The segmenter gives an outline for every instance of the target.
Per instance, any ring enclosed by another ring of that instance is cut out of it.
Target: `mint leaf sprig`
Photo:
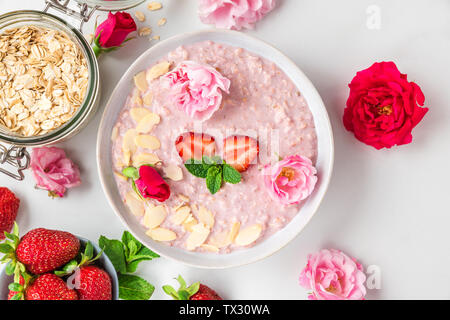
[[[233,184],[237,184],[241,182],[242,178],[240,173],[235,169],[220,158],[216,156],[211,158],[206,156],[203,156],[201,161],[193,159],[188,160],[184,164],[189,173],[199,178],[206,179],[206,185],[209,191],[213,194],[217,193],[221,188],[224,181]]]
[[[136,272],[138,265],[143,261],[150,260],[161,257],[146,247],[136,239],[133,236],[130,232],[125,231],[122,236],[122,240],[109,239],[104,236],[101,236],[98,241],[99,245],[104,251],[111,261],[118,274],[119,284],[119,298],[125,300],[149,300],[155,290],[154,286],[143,279],[135,275],[130,274]]]

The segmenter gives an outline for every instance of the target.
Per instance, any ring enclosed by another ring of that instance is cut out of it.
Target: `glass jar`
[[[28,137],[17,134],[0,125],[0,142],[8,143],[8,147],[0,144],[0,172],[18,180],[23,180],[24,176],[22,171],[28,168],[31,159],[25,147],[42,146],[62,141],[73,136],[86,126],[97,110],[100,97],[100,80],[98,64],[92,48],[81,32],[83,23],[88,21],[95,10],[121,10],[133,7],[146,0],[119,0],[115,1],[93,0],[76,0],[72,3],[68,0],[45,0],[46,7],[43,11],[23,10],[10,12],[0,16],[0,35],[4,30],[31,25],[57,30],[66,34],[81,50],[86,60],[89,74],[88,86],[83,102],[71,119],[61,126],[45,134]],[[50,8],[79,19],[80,25],[78,29],[68,23],[63,19],[47,12]],[[75,9],[71,8],[68,4],[75,4]]]

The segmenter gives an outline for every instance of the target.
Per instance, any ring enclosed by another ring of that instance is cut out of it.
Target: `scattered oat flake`
[[[136,11],[135,14],[135,15],[138,20],[138,21],[143,22],[146,20],[146,17],[144,13],[140,11]]]
[[[147,8],[151,11],[153,11],[158,10],[162,8],[162,4],[159,2],[152,1],[154,2],[150,2],[147,6]]]
[[[159,41],[160,40],[160,36],[158,35],[156,35],[152,37],[152,40]]]
[[[151,34],[152,33],[152,29],[149,27],[142,27],[138,32],[139,36],[147,36]]]
[[[167,20],[166,18],[161,18],[158,22],[158,26],[162,26],[166,24]]]

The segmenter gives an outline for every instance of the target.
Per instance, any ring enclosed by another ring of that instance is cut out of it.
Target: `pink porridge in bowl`
[[[119,191],[123,200],[145,229],[149,238],[189,251],[224,254],[259,244],[283,228],[298,214],[302,214],[301,208],[316,184],[317,137],[313,117],[301,92],[276,64],[243,49],[224,44],[207,41],[179,47],[134,77],[135,84],[113,129],[112,146],[113,166]],[[190,165],[190,159],[198,160]]]

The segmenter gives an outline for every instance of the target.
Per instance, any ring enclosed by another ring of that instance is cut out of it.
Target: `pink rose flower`
[[[208,24],[214,24],[217,28],[234,29],[239,30],[243,28],[253,28],[254,24],[261,19],[274,8],[276,4],[276,0],[200,0],[199,7],[199,15],[202,22]]]
[[[169,186],[160,175],[154,168],[150,166],[144,165],[139,168],[139,178],[135,180],[135,184],[139,191],[142,196],[147,199],[154,199],[160,202],[166,201],[170,196],[170,188]]]
[[[230,80],[221,75],[218,71],[209,65],[205,65],[192,61],[184,61],[173,70],[161,78],[164,86],[169,90],[169,94],[171,101],[192,118],[196,120],[203,121],[208,119],[220,108],[222,101],[222,91],[229,93],[230,84]]]
[[[366,278],[361,265],[355,259],[348,256],[341,251],[332,249],[328,250],[324,249],[317,253],[309,256],[307,265],[301,273],[299,280],[301,286],[313,292],[307,297],[311,300],[363,300],[366,294],[366,289],[364,285]]]
[[[269,165],[265,166],[262,172],[264,176],[264,180],[266,188],[270,196],[284,205],[295,204],[307,198],[313,191],[317,181],[316,170],[309,158],[297,155],[290,156],[280,161],[273,166]]]
[[[49,191],[49,192],[58,196],[63,197],[67,188],[75,187],[81,184],[79,169],[71,160],[67,158],[64,150],[54,147],[40,147],[38,148],[34,148],[31,155],[31,161],[30,166],[37,183],[38,187]]]

